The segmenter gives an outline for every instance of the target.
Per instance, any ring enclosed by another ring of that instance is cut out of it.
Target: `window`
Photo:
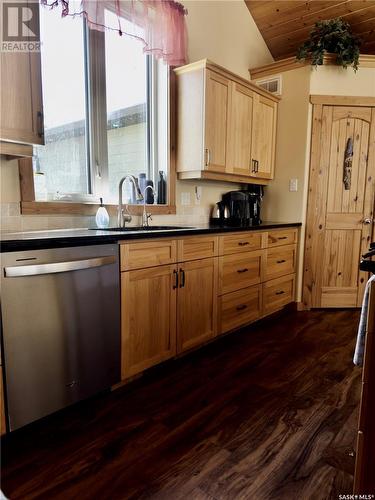
[[[117,32],[108,30],[104,33],[88,30],[82,18],[60,18],[58,11],[41,8],[42,69],[45,133],[45,146],[35,147],[33,160],[36,201],[98,201],[101,196],[106,203],[118,203],[118,183],[124,175],[131,174],[139,178],[142,190],[148,181],[157,189],[160,172],[165,180],[168,172],[169,96],[168,66],[143,53],[143,45],[138,39],[125,36],[120,37]],[[127,195],[129,203],[133,202],[132,186],[127,182]],[[105,10],[106,22],[115,14]],[[165,199],[161,203],[169,202]]]

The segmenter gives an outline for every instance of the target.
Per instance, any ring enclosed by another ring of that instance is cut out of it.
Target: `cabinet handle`
[[[174,270],[173,273],[174,277],[175,281],[174,279],[173,289],[179,288],[178,287],[178,274],[177,270]]]
[[[184,270],[180,268],[179,272],[180,274],[180,288],[183,288],[185,285],[185,272]]]
[[[243,304],[244,305],[240,305],[236,307],[236,310],[240,311],[246,309],[247,307],[247,305]]]
[[[248,268],[245,268],[237,270],[238,273],[243,273],[248,272]]]
[[[284,236],[276,238],[279,240],[283,240],[287,239],[287,236]]]
[[[281,295],[285,293],[284,291],[277,291],[275,295]]]
[[[42,138],[44,134],[43,129],[44,131],[43,122],[43,113],[40,111],[38,111],[37,114],[37,133],[38,137]]]
[[[249,242],[238,242],[239,247],[240,246],[244,246],[249,245]]]
[[[209,166],[210,164],[210,150],[211,149],[207,148],[205,150],[205,166]]]
[[[251,158],[251,163],[252,167],[251,168],[251,172],[254,173],[256,172],[255,166],[256,164],[256,160],[252,159]]]
[[[279,260],[276,262],[279,264],[284,263],[287,261],[284,259]]]

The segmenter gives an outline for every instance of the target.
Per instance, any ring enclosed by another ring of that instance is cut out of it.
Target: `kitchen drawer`
[[[247,231],[247,232],[232,234],[219,237],[219,254],[224,255],[231,254],[239,252],[247,252],[251,250],[262,249],[265,245],[265,239],[268,233],[260,232],[255,232]]]
[[[267,254],[265,270],[265,280],[267,280],[282,276],[293,273],[295,272],[296,258],[296,245],[288,245],[267,250]]]
[[[178,261],[181,262],[192,260],[196,260],[206,258],[213,257],[218,255],[218,236],[200,236],[178,240]]]
[[[294,274],[275,279],[267,282],[263,284],[263,299],[264,315],[269,314],[281,308],[287,304],[294,301],[294,297],[295,275]]]
[[[121,243],[120,247],[121,267],[121,271],[146,268],[162,265],[171,264],[177,261],[177,240],[170,240],[162,239],[161,240],[157,240],[127,243]]]
[[[219,309],[220,319],[220,332],[223,333],[242,326],[260,318],[262,310],[262,289],[260,284],[227,294],[220,297]]]
[[[297,237],[298,229],[285,229],[275,230],[268,231],[268,239],[267,246],[272,247],[284,245],[295,244],[297,243]]]
[[[220,264],[219,279],[219,294],[223,294],[231,292],[257,284],[262,281],[262,273],[265,250],[259,250],[257,251],[247,252],[219,257]]]

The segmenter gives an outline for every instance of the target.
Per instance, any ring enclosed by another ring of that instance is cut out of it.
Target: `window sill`
[[[22,201],[21,204],[21,215],[80,215],[84,216],[95,215],[98,208],[99,208],[99,204],[95,203],[55,202]],[[153,214],[176,214],[176,206],[172,205],[146,205],[147,212]],[[142,215],[143,211],[143,205],[128,205],[129,211],[131,215]],[[114,216],[117,215],[117,205],[105,205],[110,215]]]

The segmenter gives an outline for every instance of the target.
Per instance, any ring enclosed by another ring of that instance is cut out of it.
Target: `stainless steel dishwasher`
[[[5,373],[6,398],[10,430],[14,430],[77,401],[88,397],[120,381],[120,302],[118,245],[100,245],[5,253],[1,254],[1,302],[3,354]]]

